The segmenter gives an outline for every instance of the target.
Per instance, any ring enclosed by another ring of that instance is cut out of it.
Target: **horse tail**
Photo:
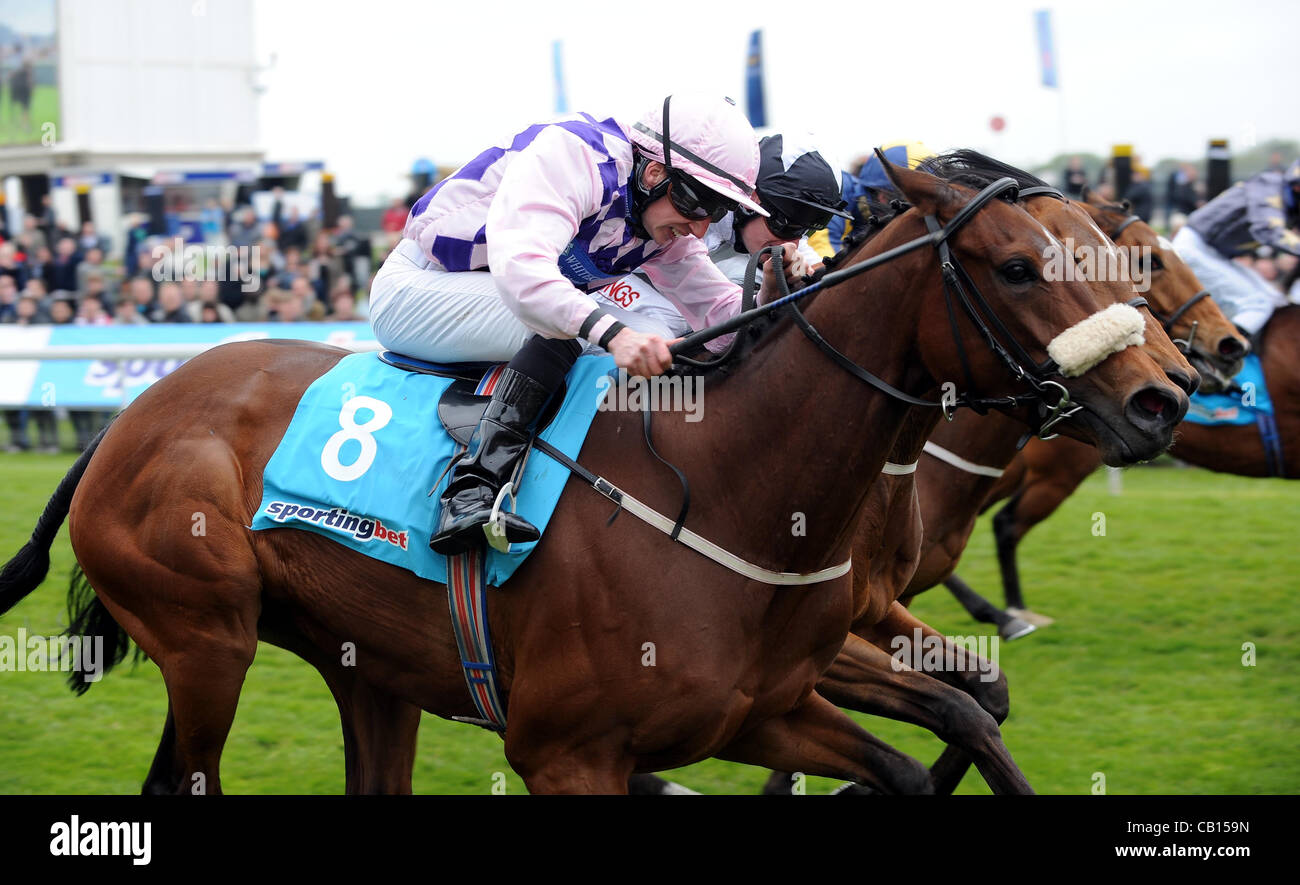
[[[39,586],[48,574],[50,565],[49,552],[59,528],[66,518],[74,492],[106,431],[107,426],[91,443],[73,465],[58,486],[38,520],[30,539],[13,558],[0,569],[0,616],[5,613]]]
[[[70,581],[67,604],[69,624],[63,635],[70,638],[90,637],[101,639],[103,651],[99,673],[101,677],[124,659],[130,646],[129,636],[116,621],[95,592],[79,564],[74,567]],[[67,681],[69,688],[78,696],[84,694],[93,683],[87,680],[75,669],[69,673]],[[142,656],[142,650],[136,647],[136,661]]]
[[[38,520],[30,539],[0,571],[0,614],[4,614],[37,588],[46,578],[50,565],[50,550],[59,528],[67,517],[73,495],[112,421],[90,443],[59,484]],[[68,597],[69,624],[64,636],[100,637],[108,654],[103,666],[103,673],[124,658],[129,646],[129,638],[96,595],[79,564],[72,571]],[[74,670],[69,676],[69,686],[77,695],[84,694],[91,684]]]

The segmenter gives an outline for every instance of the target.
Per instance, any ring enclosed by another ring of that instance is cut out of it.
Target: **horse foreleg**
[[[974,698],[999,726],[1005,721],[1009,711],[1009,693],[1005,676],[999,668],[995,679],[989,680],[985,676],[993,670],[983,659],[968,654],[966,663],[975,665],[962,668],[926,669],[923,655],[921,671],[938,680],[961,690]],[[942,643],[945,661],[952,642],[917,618],[901,604],[894,604],[887,611],[885,616],[868,630],[858,630],[859,634],[878,648],[893,653],[894,636],[914,637],[918,628],[923,638],[934,637],[928,641]],[[958,746],[949,745],[930,769],[938,793],[951,793],[962,780],[972,761],[969,755]]]
[[[813,692],[797,707],[783,716],[766,720],[734,741],[717,754],[718,758],[784,771],[849,780],[892,794],[926,794],[934,792],[929,774],[920,762],[886,744],[863,729],[819,693]]]
[[[973,759],[991,788],[997,793],[1029,793],[1033,791],[1004,744],[997,724],[1006,716],[1006,703],[998,704],[996,687],[986,693],[998,716],[978,704],[972,695],[937,677],[953,673],[926,673],[851,634],[830,669],[824,674],[818,690],[830,700],[848,708],[923,726],[951,745],[930,772],[937,791],[949,793],[957,786]],[[915,633],[898,634],[906,641],[905,649],[914,642]],[[943,648],[944,657],[957,649],[948,642]],[[907,661],[917,662],[910,654]]]
[[[1051,618],[1029,610],[1024,601],[1017,557],[1018,546],[1028,532],[1051,515],[1072,494],[1087,475],[1087,471],[1081,471],[1068,459],[1063,459],[1062,464],[1044,478],[1031,473],[1024,485],[992,519],[999,564],[1004,586],[1005,599],[1008,611],[1025,621],[1041,627],[1053,623]]]
[[[1034,631],[1036,627],[1024,620],[998,608],[971,588],[968,584],[953,573],[943,581],[944,585],[970,615],[979,622],[995,624],[1001,637],[1008,641],[1023,637]]]
[[[1017,546],[1024,533],[1017,530],[1016,523],[1015,510],[1023,492],[1019,492],[1010,499],[995,515],[992,522],[998,560],[1003,583],[1005,602],[1008,609],[1025,610],[1016,554]]]

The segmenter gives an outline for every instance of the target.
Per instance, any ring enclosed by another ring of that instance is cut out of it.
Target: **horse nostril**
[[[1167,377],[1182,390],[1190,396],[1200,387],[1201,380],[1198,372],[1190,376],[1181,370],[1175,369],[1170,370],[1166,370]]]
[[[1145,411],[1155,417],[1161,417],[1172,405],[1168,397],[1154,388],[1148,388],[1139,392],[1135,397],[1136,404]]]
[[[1218,346],[1218,354],[1226,359],[1233,360],[1244,357],[1249,348],[1249,344],[1241,339],[1233,336],[1226,336],[1219,341]]]

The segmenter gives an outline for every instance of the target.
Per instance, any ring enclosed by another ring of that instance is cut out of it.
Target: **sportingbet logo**
[[[384,541],[406,551],[408,543],[408,533],[404,531],[399,532],[386,527],[377,519],[354,515],[344,508],[323,509],[274,500],[265,509],[266,515],[281,524],[291,519],[323,526],[342,534],[349,534],[361,542]]]

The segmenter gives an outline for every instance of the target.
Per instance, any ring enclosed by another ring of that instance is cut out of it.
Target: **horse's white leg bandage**
[[[1144,339],[1145,319],[1138,309],[1126,304],[1114,304],[1079,322],[1057,335],[1047,346],[1048,355],[1060,366],[1061,374],[1067,377],[1078,377],[1111,355],[1133,345],[1143,345]]]

